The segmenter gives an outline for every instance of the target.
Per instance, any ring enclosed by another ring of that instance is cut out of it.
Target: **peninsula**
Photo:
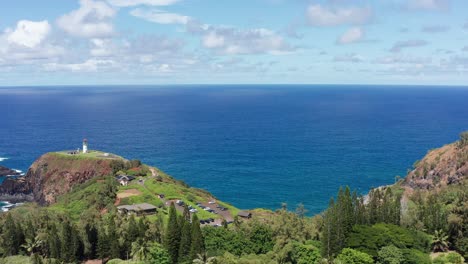
[[[332,198],[328,209],[319,215],[307,218],[305,208],[300,205],[292,212],[286,206],[276,211],[257,209],[243,211],[225,202],[219,200],[207,191],[191,187],[156,168],[142,163],[138,160],[129,160],[117,155],[89,149],[86,140],[82,150],[45,153],[33,163],[25,175],[7,178],[0,187],[0,196],[28,202],[1,215],[0,249],[8,264],[15,259],[30,261],[54,261],[72,263],[94,260],[110,263],[191,263],[196,260],[211,263],[373,263],[462,263],[468,252],[467,180],[468,170],[468,132],[463,132],[459,141],[431,151],[410,170],[407,176],[394,184],[373,189],[363,197],[347,188],[340,189],[336,199]],[[395,258],[401,262],[385,262]],[[13,172],[2,167],[9,174]]]

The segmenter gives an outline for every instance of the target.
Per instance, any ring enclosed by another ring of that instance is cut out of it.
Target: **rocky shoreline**
[[[5,177],[4,181],[0,185],[0,201],[5,201],[12,204],[33,201],[33,195],[29,192],[25,182],[24,178],[20,172],[8,168],[0,165],[0,177]]]
[[[6,167],[0,166],[0,177],[13,176],[21,176],[21,172],[20,174],[18,171],[10,169]]]
[[[0,201],[5,201],[13,204],[26,202],[30,202],[34,201],[34,198],[32,194],[2,194],[4,193],[0,194]]]

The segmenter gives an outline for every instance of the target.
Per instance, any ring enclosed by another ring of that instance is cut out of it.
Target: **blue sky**
[[[468,85],[468,3],[464,0],[279,0],[246,0],[228,1],[196,0],[16,0],[3,2],[0,14],[0,86],[21,85],[147,84],[246,83],[366,84]]]

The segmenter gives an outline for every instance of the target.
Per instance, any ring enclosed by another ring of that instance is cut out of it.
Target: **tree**
[[[308,210],[304,208],[306,207],[303,205],[305,204],[301,203],[297,205],[296,209],[296,213],[299,218],[302,219],[304,218]]]
[[[148,255],[145,263],[152,264],[170,264],[171,262],[169,254],[160,244],[156,243],[151,243],[149,247],[149,253]]]
[[[150,249],[147,243],[141,238],[140,238],[131,244],[131,255],[133,259],[139,261],[143,261],[147,260],[150,250]]]
[[[27,253],[31,256],[42,246],[43,242],[37,235],[34,239],[26,238],[25,241],[25,245],[24,243],[21,247],[25,249]]]
[[[250,240],[252,249],[254,254],[264,254],[272,250],[274,245],[272,234],[272,231],[270,227],[266,225],[258,223],[255,223],[253,227],[250,231],[249,240]]]
[[[331,259],[335,252],[335,231],[334,227],[335,217],[335,208],[334,199],[331,197],[328,208],[325,212],[323,216],[323,220],[322,243],[322,256],[326,257],[327,259]]]
[[[442,254],[435,258],[433,261],[434,264],[448,264],[446,263],[455,264],[460,264],[464,263],[464,258],[459,254],[455,252],[449,252],[451,253]]]
[[[429,252],[430,248],[430,237],[424,233],[403,228],[395,225],[379,223],[372,226],[358,225],[354,226],[352,231],[347,239],[346,246],[366,253],[374,257],[378,257],[378,252],[381,248],[392,244],[401,249],[416,249],[425,252]]]
[[[186,220],[185,216],[181,221],[180,225],[181,227],[180,243],[179,252],[179,263],[189,263],[191,262],[190,255],[191,248],[192,232],[191,233],[192,228],[190,222]],[[187,216],[190,217],[190,215]]]
[[[171,259],[171,263],[177,263],[179,255],[180,239],[180,231],[177,219],[177,214],[175,206],[173,203],[171,203],[169,213],[169,217],[167,226],[166,230],[165,243],[166,250],[167,249]]]
[[[20,226],[16,224],[10,212],[9,214],[8,212],[5,222],[2,227],[2,235],[3,241],[2,246],[6,255],[9,256],[18,254],[18,250],[20,246],[24,241],[24,236]]]
[[[109,244],[109,256],[111,259],[114,258],[119,258],[120,256],[120,252],[119,237],[118,237],[116,225],[115,220],[115,214],[114,216],[113,214],[109,216],[108,225],[108,232],[107,237]]]
[[[293,253],[293,257],[294,263],[301,264],[311,264],[318,263],[321,259],[320,250],[316,247],[312,245],[302,244],[296,243],[294,244]]]
[[[381,248],[378,253],[378,256],[379,264],[398,264],[403,263],[404,260],[403,253],[400,249],[392,245],[388,246],[386,246]]]
[[[47,233],[47,241],[48,253],[48,257],[55,259],[61,258],[60,257],[60,247],[61,249],[60,243],[60,239],[59,239],[57,227],[55,223],[51,223],[49,229]]]
[[[60,239],[61,251],[60,258],[65,261],[68,262],[74,262],[76,259],[77,251],[78,247],[75,234],[76,234],[74,228],[73,224],[67,219],[65,218],[66,219],[62,219],[62,221],[60,233]]]
[[[363,252],[356,250],[348,248],[346,248],[342,250],[342,251],[337,257],[336,259],[342,263],[349,264],[370,264],[374,263],[374,262],[371,256]]]
[[[432,245],[434,253],[435,252],[443,252],[447,251],[448,247],[448,237],[445,232],[442,231],[444,230],[436,230],[434,233],[432,240]]]
[[[203,254],[205,250],[204,239],[201,231],[200,224],[199,220],[196,214],[194,214],[192,219],[191,242],[191,248],[190,253],[191,259],[195,259],[196,258],[198,254]]]
[[[197,254],[196,258],[194,258],[193,263],[196,264],[209,264],[214,263],[215,259],[215,257],[207,257],[207,255],[205,254],[199,254],[201,253]]]
[[[104,226],[101,224],[98,228],[98,237],[96,249],[97,251],[97,256],[102,259],[103,259],[109,256],[109,240],[106,232],[105,231]]]

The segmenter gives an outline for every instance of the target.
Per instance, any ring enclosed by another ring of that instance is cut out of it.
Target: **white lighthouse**
[[[88,153],[88,143],[87,139],[84,139],[83,142],[83,153]]]

